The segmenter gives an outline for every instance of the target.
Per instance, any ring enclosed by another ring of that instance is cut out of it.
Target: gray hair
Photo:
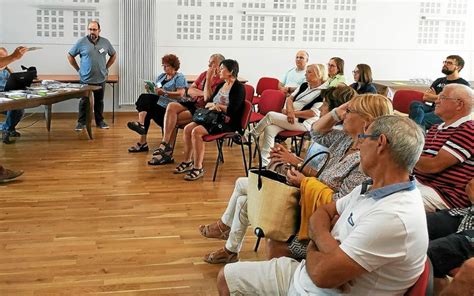
[[[217,64],[220,64],[224,59],[225,61],[225,57],[221,54],[217,53],[216,54],[212,54],[211,57],[211,59],[217,59]]]
[[[406,168],[408,172],[412,172],[412,171],[420,156],[425,142],[423,131],[421,129],[416,123],[407,117],[403,117],[394,115],[385,115],[375,119],[371,126],[372,128],[371,133],[374,135],[385,135],[388,141],[393,161],[402,168]]]

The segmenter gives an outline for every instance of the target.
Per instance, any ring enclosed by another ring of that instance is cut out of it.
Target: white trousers
[[[437,192],[432,188],[419,182],[420,181],[416,180],[416,185],[418,189],[419,189],[422,196],[424,207],[426,212],[434,212],[437,210],[449,209],[449,206],[445,203]]]
[[[262,158],[262,165],[267,166],[271,160],[269,159],[270,153],[270,149],[274,146],[275,138],[279,132],[284,130],[299,131],[307,131],[307,130],[303,123],[298,122],[298,120],[296,117],[294,124],[288,123],[287,116],[281,113],[275,112],[271,112],[267,113],[265,117],[260,121],[252,131],[256,136],[260,136],[263,131],[263,144],[261,148]]]
[[[230,198],[229,202],[225,211],[221,218],[223,223],[231,228],[225,247],[230,251],[236,253],[240,251],[249,222],[247,212],[247,201],[248,177],[241,177],[236,180],[234,190]]]

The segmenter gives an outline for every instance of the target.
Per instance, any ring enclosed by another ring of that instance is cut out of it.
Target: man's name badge
[[[101,52],[101,54],[105,52],[105,51],[102,47],[99,51],[100,54]]]

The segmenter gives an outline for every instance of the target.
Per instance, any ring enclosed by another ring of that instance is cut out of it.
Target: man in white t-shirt
[[[373,180],[356,187],[350,194],[335,202],[318,208],[310,220],[310,241],[306,260],[299,262],[291,258],[283,257],[261,262],[241,262],[227,265],[218,274],[218,287],[220,295],[338,295],[348,291],[351,295],[403,295],[417,280],[424,268],[428,243],[427,225],[421,196],[410,174],[422,150],[425,139],[421,130],[411,119],[390,115],[377,118],[369,127],[365,134],[359,135],[360,143],[361,169]]]
[[[291,95],[297,87],[306,81],[305,74],[306,67],[309,58],[309,54],[303,50],[297,52],[295,59],[295,67],[288,70],[280,80],[279,89],[284,92],[286,96]]]

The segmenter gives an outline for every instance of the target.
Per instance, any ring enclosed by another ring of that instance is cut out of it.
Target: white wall
[[[77,9],[94,6],[100,14],[101,35],[109,39],[117,51],[119,51],[118,44],[118,0],[100,0],[98,4],[80,3],[75,3],[71,0],[39,0],[35,1],[21,0],[0,0],[0,42],[0,46],[6,47],[9,52],[20,45],[42,47],[41,50],[29,52],[20,60],[10,65],[13,70],[20,70],[20,65],[31,66],[36,66],[39,74],[76,74],[75,70],[69,65],[66,56],[68,51],[79,38],[72,35],[73,22],[71,9]],[[37,10],[43,8],[64,8],[64,37],[37,37]],[[78,100],[70,100],[53,105],[53,112],[76,112]],[[106,92],[105,111],[112,110],[112,92],[109,85]],[[118,71],[118,64],[114,64],[110,72],[115,75]]]
[[[240,41],[240,35],[243,6],[252,3],[265,3],[265,11],[272,10],[273,0],[192,0],[203,4],[199,7],[178,6],[178,2],[183,3],[190,0],[158,0],[157,11],[158,39],[156,50],[158,57],[168,53],[175,53],[181,58],[181,71],[185,74],[197,74],[206,69],[208,56],[217,51],[240,62],[240,75],[248,79],[251,84],[255,85],[259,77],[266,76],[278,77],[294,63],[295,52],[300,49],[306,49],[310,54],[310,63],[326,63],[331,56],[341,56],[346,62],[346,78],[351,79],[351,71],[357,63],[366,63],[372,66],[375,79],[381,80],[392,79],[429,78],[433,79],[440,76],[441,63],[448,54],[460,54],[466,61],[466,65],[461,75],[468,80],[474,80],[474,24],[473,20],[474,1],[466,0],[468,7],[468,15],[455,18],[467,20],[464,44],[447,46],[443,43],[432,45],[419,45],[417,41],[420,12],[420,1],[384,0],[353,0],[357,5],[356,11],[346,12],[337,11],[333,8],[334,0],[327,0],[327,11],[308,10],[303,8],[305,0],[285,0],[289,3],[296,3],[297,9],[280,11],[294,13],[296,20],[296,33],[295,40],[291,42],[276,42],[271,40],[272,17],[265,17],[265,39],[261,41]],[[65,36],[61,38],[40,38],[36,36],[36,10],[42,7],[72,7],[81,6],[93,7],[100,12],[102,35],[110,40],[120,54],[118,46],[118,10],[119,0],[99,0],[99,4],[75,3],[71,0],[0,0],[0,44],[10,50],[19,45],[34,46],[42,46],[43,50],[27,53],[22,61],[12,64],[14,69],[18,69],[20,64],[35,65],[41,74],[71,74],[75,71],[67,64],[66,53],[77,39],[70,34],[72,22],[70,16],[65,22]],[[201,41],[177,40],[177,14],[200,14],[202,18],[202,37]],[[328,21],[327,30],[327,39],[323,42],[303,42],[301,38],[303,27],[303,18],[313,16],[326,17]],[[235,24],[233,28],[232,40],[220,41],[210,41],[208,19],[210,15],[222,15],[233,16]],[[348,17],[356,19],[356,28],[354,42],[344,43],[333,42],[331,38],[333,17]],[[69,101],[55,105],[53,112],[66,111],[75,112],[77,108],[77,101]],[[111,91],[109,86],[106,92],[106,111],[111,111]],[[219,8],[210,6],[217,3],[232,3],[232,7]],[[450,0],[424,1],[438,3],[445,9]],[[446,22],[441,21],[440,39],[444,38],[443,29]],[[111,73],[118,73],[118,63],[112,68]],[[125,106],[119,110],[134,110],[133,106]],[[310,3],[318,1],[306,0]]]
[[[469,12],[465,17],[467,32],[464,44],[454,46],[445,44],[421,45],[417,44],[418,22],[420,18],[420,1],[380,0],[358,0],[356,12],[337,12],[330,8],[325,12],[305,11],[302,7],[305,1],[296,1],[299,9],[296,9],[296,36],[301,35],[304,16],[321,16],[330,20],[335,16],[352,17],[356,19],[355,43],[336,43],[327,38],[325,42],[303,42],[298,36],[294,42],[272,42],[269,37],[272,23],[271,17],[266,17],[265,24],[266,36],[263,42],[254,42],[240,41],[239,34],[241,28],[239,24],[244,1],[236,1],[233,8],[219,9],[211,8],[208,1],[202,1],[202,6],[190,8],[177,6],[177,1],[160,1],[159,12],[159,40],[157,46],[159,54],[176,53],[181,59],[183,73],[197,73],[205,68],[208,55],[218,51],[229,58],[238,59],[240,66],[240,74],[255,85],[259,77],[266,76],[280,77],[294,62],[294,57],[297,50],[304,49],[310,53],[310,63],[326,63],[331,56],[341,56],[345,61],[346,78],[352,79],[351,71],[357,63],[366,63],[372,66],[375,80],[426,78],[434,79],[443,75],[440,71],[445,57],[450,54],[459,54],[467,61],[461,75],[468,80],[474,80],[474,69],[472,65],[474,56],[473,3],[467,0]],[[204,27],[201,41],[176,40],[176,18],[178,14],[197,12],[202,12],[203,25],[207,25],[205,19],[221,10],[223,15],[234,15],[234,37],[232,41],[218,42],[208,40],[206,34],[208,28]],[[449,0],[433,1],[440,2],[441,7],[447,7]],[[273,1],[265,1],[268,11]],[[329,25],[327,29],[329,33],[333,30]],[[327,0],[328,6],[335,1]],[[442,32],[445,22],[441,22]]]

